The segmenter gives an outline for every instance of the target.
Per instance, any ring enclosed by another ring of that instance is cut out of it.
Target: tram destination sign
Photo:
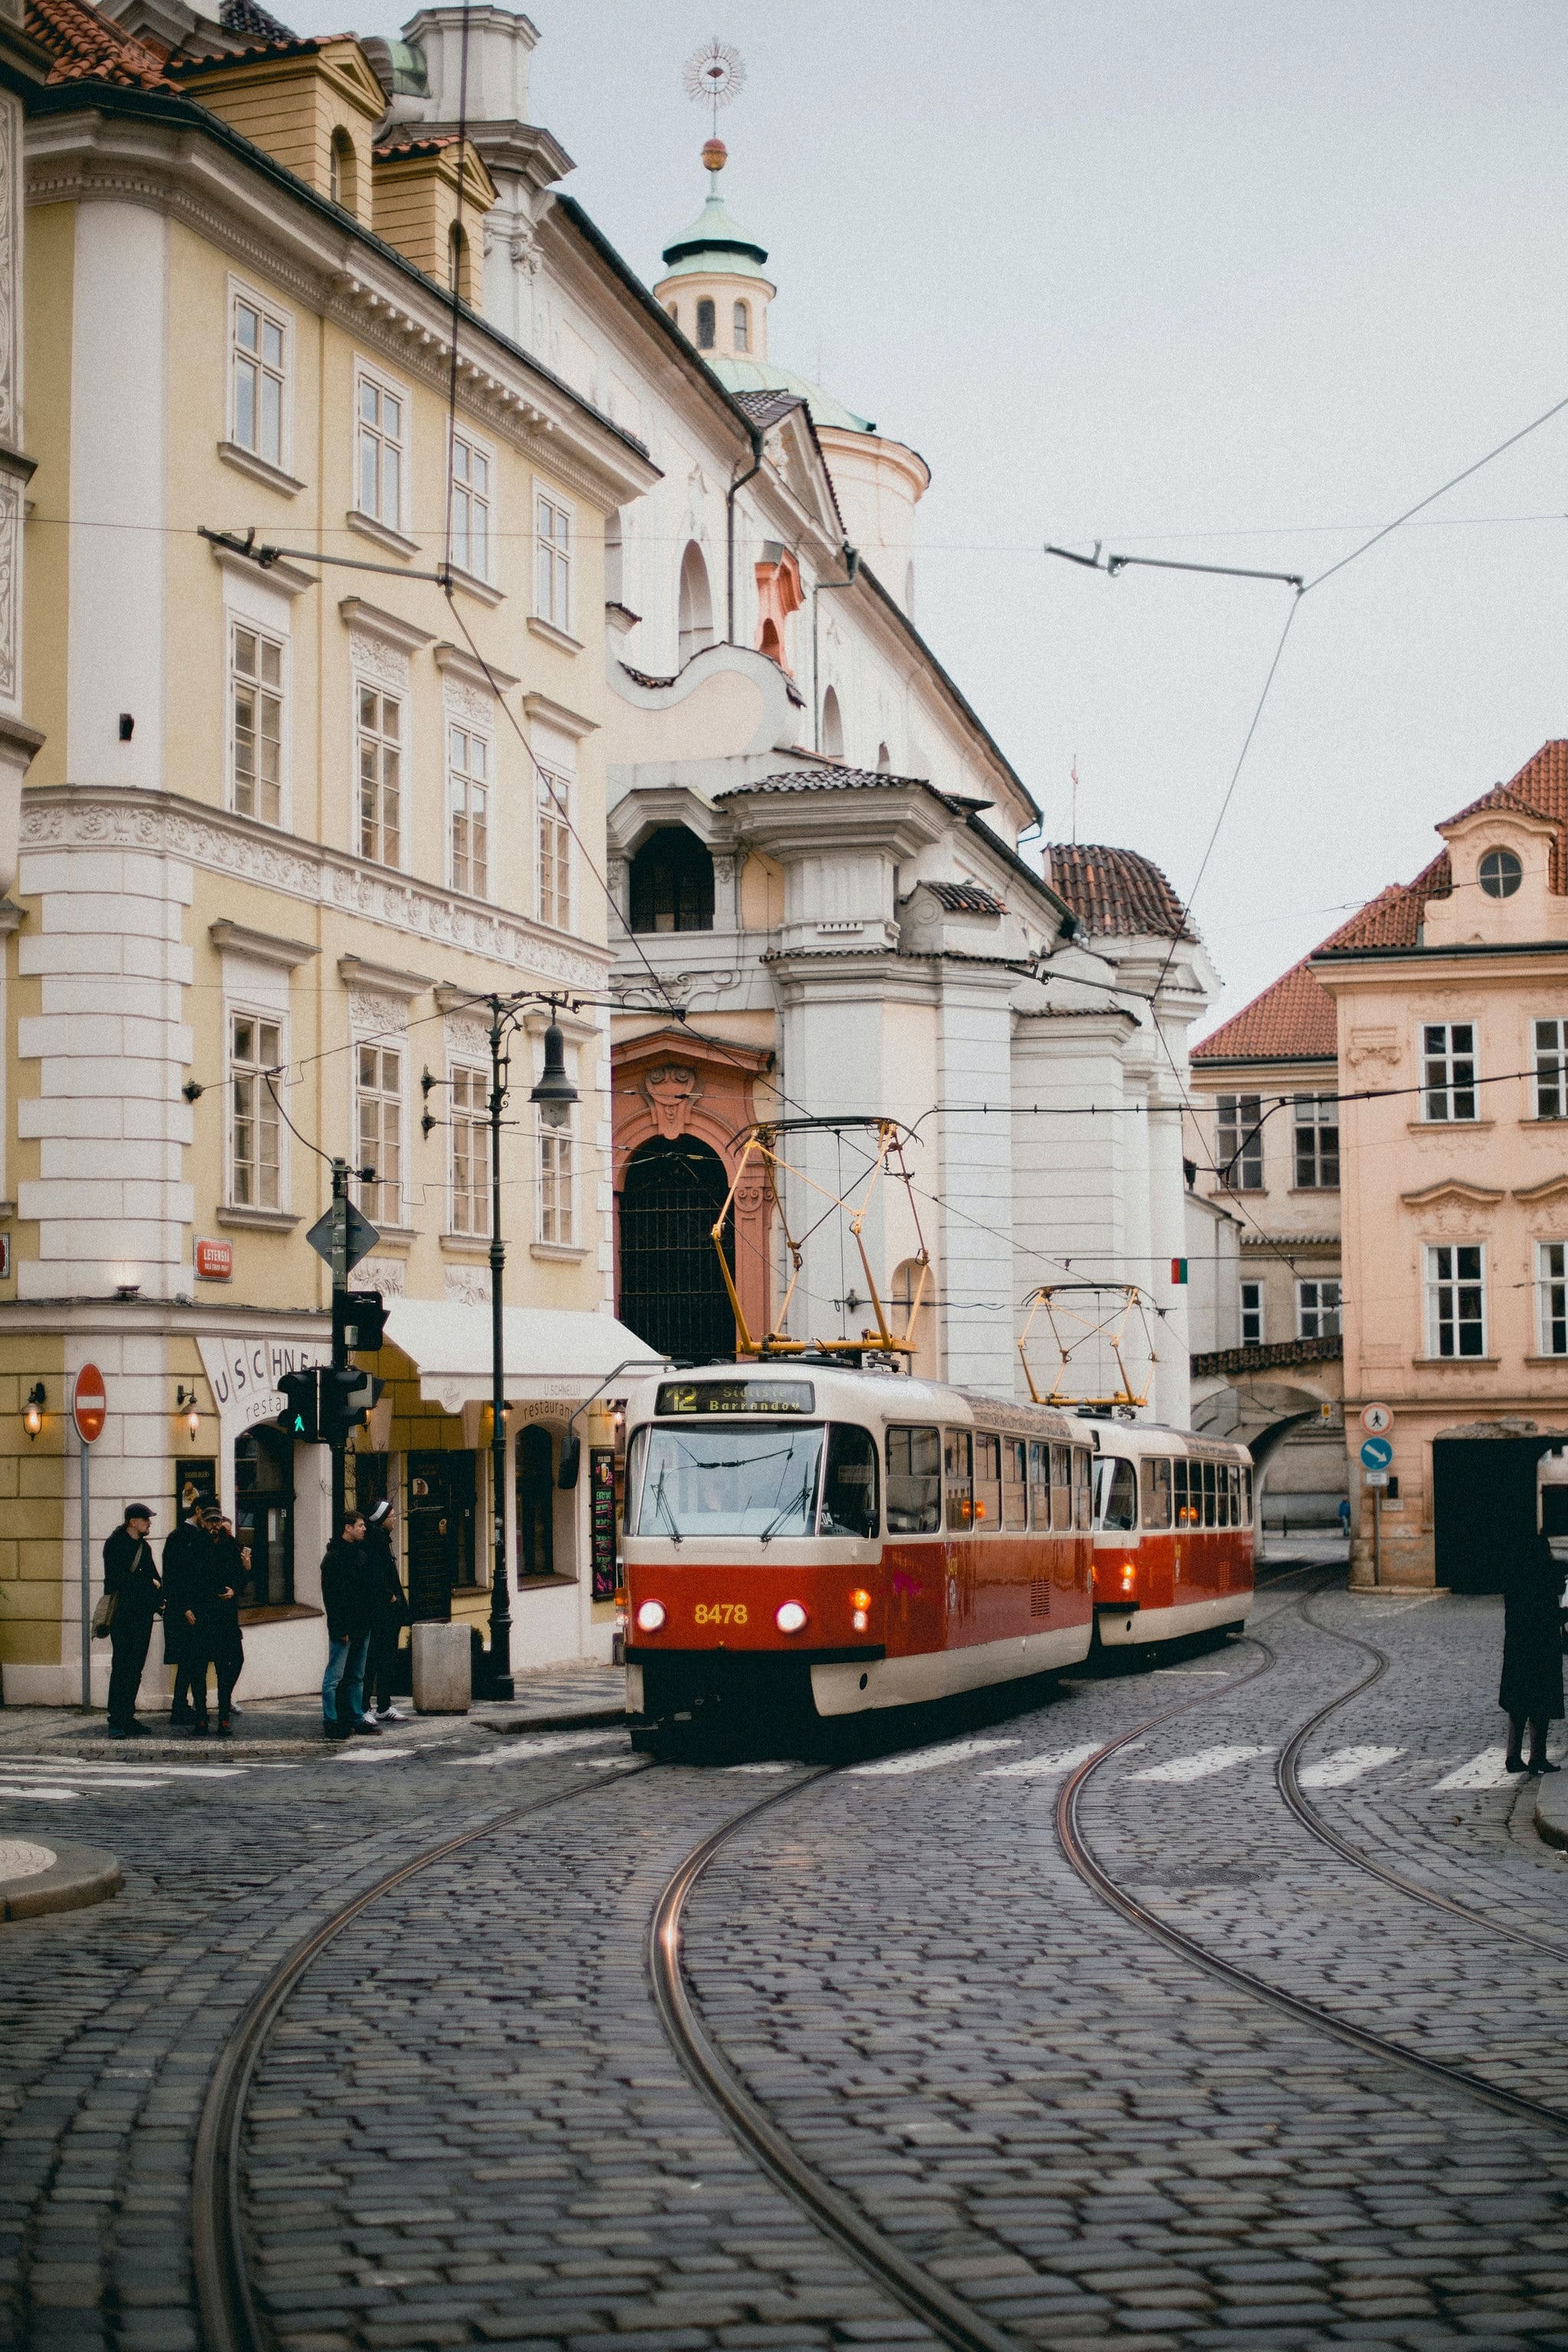
[[[815,1403],[814,1385],[810,1381],[758,1380],[661,1383],[656,1392],[656,1415],[812,1412]]]

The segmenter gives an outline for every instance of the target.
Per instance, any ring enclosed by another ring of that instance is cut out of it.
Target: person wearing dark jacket
[[[225,1601],[235,1596],[226,1586],[225,1568],[216,1539],[216,1507],[208,1507],[191,1529],[192,1541],[180,1549],[171,1572],[165,1548],[165,1624],[174,1616],[192,1713],[190,1727],[194,1738],[208,1734],[207,1687],[208,1668],[217,1657],[222,1640]],[[220,1673],[220,1706],[225,1704]]]
[[[212,1623],[212,1659],[216,1679],[219,1737],[230,1737],[233,1691],[243,1667],[244,1651],[239,1612],[247,1560],[228,1520],[216,1511],[206,1515],[218,1567],[219,1589]]]
[[[372,1623],[372,1594],[363,1551],[366,1522],[355,1507],[344,1510],[339,1533],[330,1543],[321,1561],[321,1592],[329,1635],[329,1657],[322,1685],[323,1735],[330,1739],[342,1739],[357,1733],[379,1736],[378,1727],[365,1718],[363,1703],[363,1676]]]
[[[189,1597],[191,1588],[200,1591],[210,1565],[211,1544],[197,1512],[178,1522],[165,1540],[163,1557],[163,1583],[164,1598],[164,1664],[175,1668],[170,1726],[192,1726],[196,1718],[195,1673],[198,1664],[204,1676],[200,1713],[205,1715],[205,1661],[195,1661],[192,1656],[196,1613]]]
[[[163,1589],[149,1538],[153,1513],[146,1505],[132,1502],[126,1507],[121,1525],[111,1533],[103,1548],[103,1591],[115,1602],[110,1630],[112,1658],[108,1699],[108,1729],[112,1738],[146,1735],[146,1728],[136,1720],[135,1704],[155,1618],[162,1604]]]
[[[401,1628],[408,1620],[408,1609],[396,1562],[393,1538],[396,1507],[389,1498],[377,1500],[368,1515],[363,1549],[366,1574],[371,1592],[372,1618],[366,1683],[366,1711],[385,1723],[404,1720],[394,1704],[393,1681]]]
[[[1547,1759],[1548,1725],[1564,1715],[1562,1634],[1558,1607],[1563,1574],[1552,1555],[1547,1537],[1535,1536],[1514,1563],[1504,1587],[1504,1646],[1499,1703],[1510,1719],[1506,1769],[1538,1776],[1561,1769]],[[1531,1738],[1528,1764],[1521,1752],[1527,1724]]]

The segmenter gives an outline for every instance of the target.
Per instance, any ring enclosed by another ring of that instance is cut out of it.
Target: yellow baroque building
[[[104,1375],[108,1420],[91,1454],[87,1607],[100,1587],[101,1544],[129,1500],[150,1504],[160,1540],[196,1494],[216,1491],[251,1549],[245,1687],[253,1696],[308,1690],[325,1656],[317,1568],[329,1528],[328,1456],[276,1427],[281,1371],[328,1356],[330,1275],[306,1236],[330,1202],[331,1158],[374,1171],[352,1193],[380,1235],[353,1279],[390,1306],[382,1398],[352,1460],[355,1492],[394,1495],[416,1615],[485,1619],[489,1570],[489,996],[525,994],[500,1164],[508,1299],[508,1541],[516,1666],[611,1653],[614,1549],[590,1536],[591,1475],[563,1492],[555,1478],[569,1414],[601,1483],[615,1435],[602,1381],[639,1347],[613,1318],[602,631],[604,521],[658,480],[647,450],[469,307],[493,186],[479,154],[450,138],[380,131],[385,96],[355,40],[263,39],[173,60],[73,0],[34,10],[50,76],[25,97],[26,639],[17,759],[42,737],[23,786],[15,884],[0,908],[5,1053],[0,1143],[0,1659],[7,1703],[72,1703],[82,1676],[82,1451],[68,1413],[75,1376],[89,1362]],[[541,1128],[528,1101],[554,994],[579,1099],[567,1128]]]

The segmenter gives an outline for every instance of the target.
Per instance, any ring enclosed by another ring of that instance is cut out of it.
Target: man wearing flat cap
[[[149,1537],[153,1514],[147,1505],[134,1501],[126,1506],[121,1525],[111,1533],[103,1547],[104,1592],[114,1602],[110,1629],[112,1660],[108,1701],[108,1734],[116,1739],[147,1734],[135,1717],[136,1697],[150,1643],[153,1626],[163,1602],[163,1590]]]

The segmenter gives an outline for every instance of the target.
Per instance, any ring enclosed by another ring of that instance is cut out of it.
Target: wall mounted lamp
[[[24,1425],[30,1440],[35,1439],[41,1430],[43,1420],[43,1410],[47,1402],[47,1394],[44,1383],[40,1381],[34,1384],[27,1396],[24,1412]]]
[[[193,1443],[198,1435],[201,1424],[201,1415],[195,1389],[187,1391],[182,1382],[176,1388],[176,1410],[184,1412],[187,1432]]]

